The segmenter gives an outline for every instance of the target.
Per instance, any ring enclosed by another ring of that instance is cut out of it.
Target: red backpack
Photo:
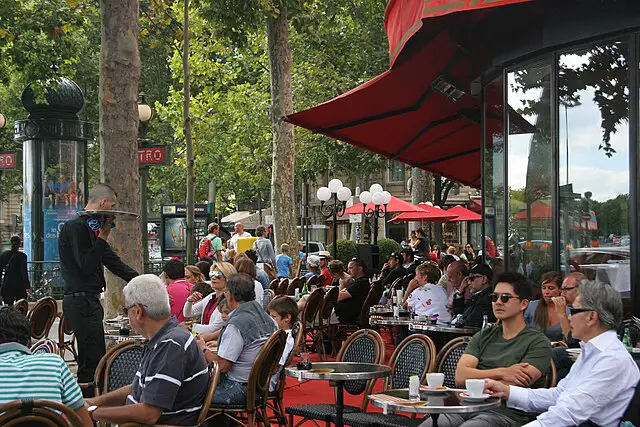
[[[199,258],[209,257],[213,258],[214,252],[213,254],[212,245],[212,240],[206,237],[204,237],[201,241],[199,245],[198,254]]]

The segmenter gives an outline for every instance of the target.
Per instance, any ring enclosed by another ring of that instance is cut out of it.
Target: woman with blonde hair
[[[214,264],[211,268],[211,287],[214,292],[204,298],[198,291],[189,296],[183,308],[183,315],[188,318],[196,317],[200,316],[200,323],[194,323],[192,327],[192,331],[202,334],[206,341],[217,338],[221,329],[225,325],[218,307],[218,302],[223,296],[226,286],[227,278],[231,275],[236,273],[234,266],[226,262],[221,262]]]
[[[193,285],[191,290],[191,294],[198,292],[204,297],[208,296],[212,291],[210,284],[206,283],[205,278],[203,274],[199,268],[193,265],[186,265],[185,268],[185,280],[189,283]]]

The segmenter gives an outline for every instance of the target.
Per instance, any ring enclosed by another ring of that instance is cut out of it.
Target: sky
[[[573,192],[582,194],[586,191],[591,191],[594,199],[601,202],[629,192],[629,182],[628,123],[624,122],[618,125],[616,132],[611,138],[611,144],[616,151],[611,158],[606,157],[605,152],[597,149],[602,141],[601,117],[600,110],[593,100],[594,92],[593,87],[578,92],[582,105],[569,108],[565,117],[565,108],[561,105],[559,114],[560,167],[560,185],[567,185],[566,166],[567,162],[565,153],[568,139],[569,153],[569,183],[573,184]],[[514,188],[524,188],[526,180],[531,134],[509,135],[509,187]],[[523,106],[523,100],[539,98],[542,91],[538,88],[524,93],[510,90],[509,103],[515,110]],[[561,57],[561,64],[573,68],[588,60],[588,55],[571,54]],[[524,116],[531,123],[535,123],[535,116]],[[510,77],[509,86],[514,82]]]

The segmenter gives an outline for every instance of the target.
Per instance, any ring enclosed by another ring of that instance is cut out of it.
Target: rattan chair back
[[[545,388],[551,388],[556,386],[557,384],[557,369],[555,364],[553,358],[551,358],[550,363],[550,367],[549,371],[546,376],[545,381]]]
[[[435,365],[436,355],[436,349],[434,343],[428,336],[420,334],[414,334],[406,338],[397,346],[390,359],[389,364],[392,370],[391,375],[386,382],[386,389],[400,389],[409,387],[409,378],[414,375],[419,377],[421,383],[423,383],[427,373],[432,371]]]
[[[29,307],[28,305],[28,301],[25,299],[20,299],[14,303],[14,308],[23,314],[23,315],[28,316]]]
[[[368,294],[362,306],[359,318],[359,326],[362,328],[368,328],[369,326],[370,310],[372,306],[378,304],[384,292],[384,287],[382,281],[379,280],[374,282],[371,286]]]
[[[465,336],[454,339],[447,343],[440,351],[437,356],[436,363],[436,372],[444,373],[445,375],[444,386],[451,388],[456,388],[455,379],[455,375],[458,362],[465,350],[471,337]]]
[[[275,292],[276,292],[279,286],[279,279],[274,279],[270,281],[269,289],[274,291]]]
[[[77,361],[77,351],[75,343],[75,335],[71,327],[65,317],[64,314],[60,314],[59,318],[58,329],[58,351],[61,356],[64,360],[66,351],[69,350],[73,355],[75,361]],[[67,341],[66,336],[71,336]]]
[[[78,427],[82,425],[82,421],[75,411],[69,407],[58,402],[43,399],[27,400],[18,400],[6,403],[0,406],[0,426],[7,427],[17,427],[21,426],[28,427],[38,426],[61,427]]]
[[[310,294],[304,307],[302,311],[302,315],[301,317],[303,326],[305,327],[313,326],[315,320],[323,301],[325,293],[323,289],[320,288],[315,290]]]
[[[112,391],[131,384],[135,378],[136,374],[141,362],[143,353],[143,345],[130,341],[126,341],[117,345],[109,354],[105,364],[102,391],[102,395]]]
[[[30,350],[32,354],[42,354],[47,353],[58,354],[57,345],[53,340],[47,339],[42,339],[35,343],[31,346]]]
[[[207,390],[199,416],[197,420],[197,426],[203,425],[208,418],[212,401],[214,396],[216,387],[219,382],[221,373],[218,364],[214,360],[209,366],[209,376],[210,374],[209,382]]]
[[[282,279],[279,284],[278,288],[276,292],[276,296],[283,295],[285,295],[287,291],[289,284],[289,283],[288,279]]]
[[[319,309],[319,322],[320,326],[324,325],[328,325],[331,314],[337,303],[338,296],[339,292],[339,287],[333,287],[325,294],[322,302]]]
[[[40,299],[31,311],[28,316],[31,332],[31,337],[38,340],[48,336],[50,330],[57,315],[57,304],[56,300],[48,296]]]
[[[336,359],[337,362],[350,362],[379,364],[383,362],[385,353],[385,348],[384,343],[381,337],[376,331],[369,329],[362,329],[351,334],[341,347]],[[359,395],[364,393],[362,408],[365,409],[367,402],[367,397],[370,393],[374,383],[372,380],[351,380],[345,382],[345,390],[352,395]]]
[[[282,330],[276,330],[271,336],[263,345],[256,359],[249,376],[247,391],[247,410],[251,412],[255,411],[259,407],[264,408],[267,402],[269,390],[270,380],[277,370],[286,342],[286,332]]]

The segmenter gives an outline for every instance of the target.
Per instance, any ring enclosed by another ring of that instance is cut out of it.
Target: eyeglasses
[[[522,299],[522,297],[516,296],[506,293],[499,294],[495,293],[491,293],[491,301],[494,303],[498,301],[499,298],[501,302],[505,304],[509,302],[512,298]]]
[[[120,314],[124,315],[122,316],[127,316],[128,312],[128,310],[136,306],[137,305],[139,305],[145,308],[147,308],[148,307],[144,304],[143,304],[136,303],[129,306],[121,306],[119,309]]]
[[[573,316],[579,313],[587,312],[591,312],[595,311],[595,310],[587,308],[575,308],[571,307],[570,309],[569,307],[570,315]]]
[[[568,292],[576,288],[576,286],[572,286],[574,287],[561,287],[560,289],[561,293],[564,292]]]
[[[217,271],[217,270],[210,273],[210,278],[215,279],[219,279],[223,277],[225,277],[223,273],[221,271]]]

